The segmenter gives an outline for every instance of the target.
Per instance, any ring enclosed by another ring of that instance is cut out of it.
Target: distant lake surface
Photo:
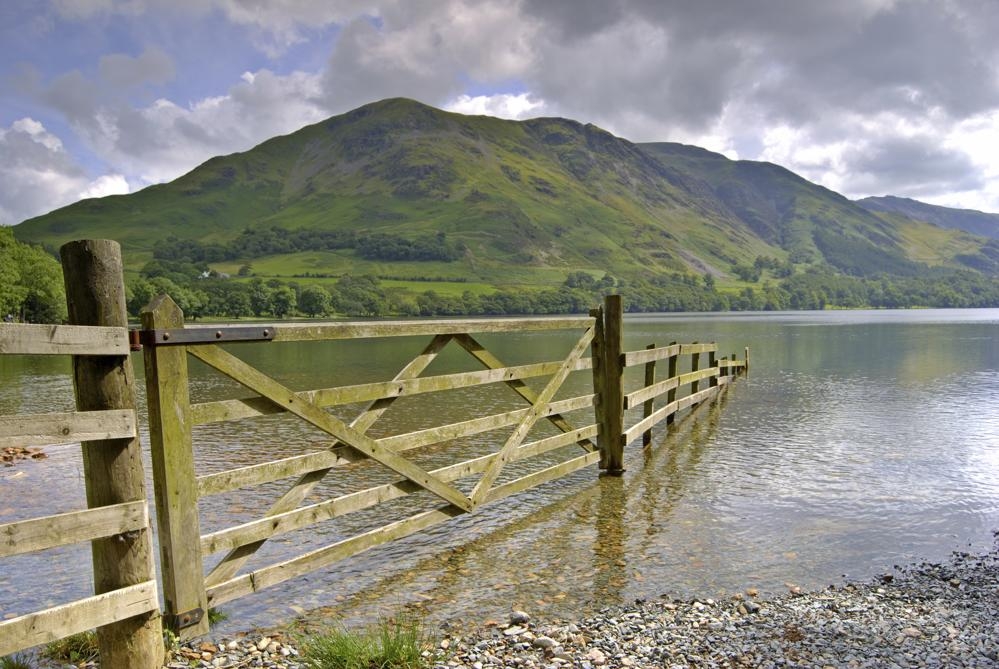
[[[626,451],[626,472],[622,478],[598,478],[593,468],[490,506],[476,513],[221,607],[231,616],[218,633],[285,622],[314,607],[354,624],[406,610],[439,620],[500,618],[511,606],[554,617],[574,617],[590,609],[644,598],[700,596],[722,598],[755,586],[763,593],[784,591],[789,583],[812,588],[886,572],[897,564],[943,559],[953,550],[986,550],[999,526],[999,309],[628,315],[625,324],[626,350],[675,341],[718,341],[722,355],[751,347],[751,373],[731,386],[720,402],[703,407],[673,429],[657,428],[652,452],[633,442]],[[427,340],[265,345],[244,349],[246,358],[298,390],[389,379]],[[0,469],[0,523],[83,507],[83,488],[79,446],[47,448],[49,458]],[[80,563],[90,559],[86,545],[0,560],[0,618],[90,595],[92,585]],[[286,417],[202,427],[195,435],[199,471],[204,473],[314,450],[315,439]],[[0,357],[0,415],[73,409],[68,359]],[[401,403],[386,414],[385,431],[396,432],[468,418],[482,405],[491,412],[524,406],[508,390],[469,402]],[[370,515],[340,519],[272,541],[262,563],[291,557],[385,520]],[[203,531],[259,517],[288,482],[202,503]],[[572,344],[569,336],[536,333],[489,339],[490,348],[509,364],[555,359]],[[232,384],[192,363],[192,394],[197,400],[247,395]],[[370,476],[360,469],[354,480],[325,483],[319,495],[336,495]],[[506,433],[467,447],[477,453],[497,449]],[[444,356],[435,372],[458,368],[460,356]],[[577,373],[566,392],[584,392],[586,375]],[[445,454],[428,454],[428,465]]]

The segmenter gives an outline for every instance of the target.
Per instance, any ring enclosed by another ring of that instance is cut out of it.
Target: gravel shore
[[[800,592],[792,586],[785,595],[759,601],[752,592],[722,601],[707,599],[684,601],[661,599],[603,611],[581,620],[557,622],[535,621],[525,612],[514,612],[507,621],[474,627],[445,625],[438,633],[435,666],[444,669],[508,667],[513,669],[627,667],[999,667],[999,550],[984,555],[956,554],[945,564],[926,563],[896,570],[869,583],[846,585],[813,592]],[[294,669],[301,667],[297,650],[288,636],[255,634],[228,641],[185,646],[167,667],[264,667]]]

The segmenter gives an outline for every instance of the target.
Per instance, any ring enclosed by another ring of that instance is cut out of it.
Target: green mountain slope
[[[999,214],[985,213],[977,210],[959,209],[933,205],[911,199],[892,196],[870,197],[858,200],[857,204],[871,211],[901,214],[911,219],[928,222],[940,227],[962,230],[977,235],[999,240]]]
[[[965,240],[965,244],[952,244],[952,234],[933,235],[927,230],[912,230],[913,222],[900,217],[886,217],[873,213],[840,195],[806,180],[784,168],[773,164],[753,161],[735,161],[700,148],[672,143],[639,144],[646,152],[696,178],[701,188],[709,190],[721,212],[735,217],[767,243],[780,247],[794,263],[824,262],[847,274],[861,276],[881,274],[912,275],[921,271],[921,263],[959,267],[967,266],[959,257],[962,252],[977,251],[985,240]],[[931,236],[939,253],[929,257],[919,243],[920,233]]]
[[[232,273],[245,263],[266,276],[373,274],[400,280],[436,278],[500,287],[553,286],[575,271],[633,277],[684,272],[729,277],[734,264],[750,264],[762,255],[783,262],[827,266],[852,275],[917,273],[926,259],[918,253],[902,218],[877,215],[776,165],[730,160],[700,149],[674,144],[634,144],[590,125],[555,117],[520,122],[447,113],[410,100],[390,98],[267,141],[247,152],[214,158],[174,181],[128,195],[83,201],[19,224],[14,231],[17,239],[55,246],[72,239],[106,237],[122,242],[126,263],[135,270],[151,259],[157,244],[173,238],[216,247],[212,267]],[[255,253],[245,230],[260,236],[273,227],[308,237],[327,234],[327,244],[306,248],[272,244]],[[955,250],[952,257],[942,252],[932,259],[937,264],[984,267],[959,258],[978,254],[982,244],[971,239],[935,246]],[[426,252],[435,243],[448,253]]]

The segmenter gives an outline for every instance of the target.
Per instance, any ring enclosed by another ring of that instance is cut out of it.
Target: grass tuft
[[[47,644],[42,652],[43,657],[54,660],[74,664],[78,664],[98,659],[99,651],[96,633],[92,631],[85,631]]]
[[[374,628],[361,631],[350,631],[342,627],[329,629],[325,632],[306,638],[301,644],[301,660],[307,669],[419,669],[428,665],[428,657],[423,654],[433,648],[433,641],[418,621],[399,622],[393,621],[383,621]]]

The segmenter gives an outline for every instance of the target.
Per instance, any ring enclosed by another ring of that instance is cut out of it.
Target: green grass
[[[95,631],[86,631],[47,644],[42,652],[43,657],[60,662],[78,664],[96,660],[99,655],[97,638]]]
[[[421,623],[414,621],[383,621],[373,628],[359,631],[350,631],[343,627],[333,628],[305,639],[300,644],[300,658],[304,666],[310,669],[419,669],[430,665],[428,658],[424,656],[424,652],[433,650],[433,638],[426,633]]]

